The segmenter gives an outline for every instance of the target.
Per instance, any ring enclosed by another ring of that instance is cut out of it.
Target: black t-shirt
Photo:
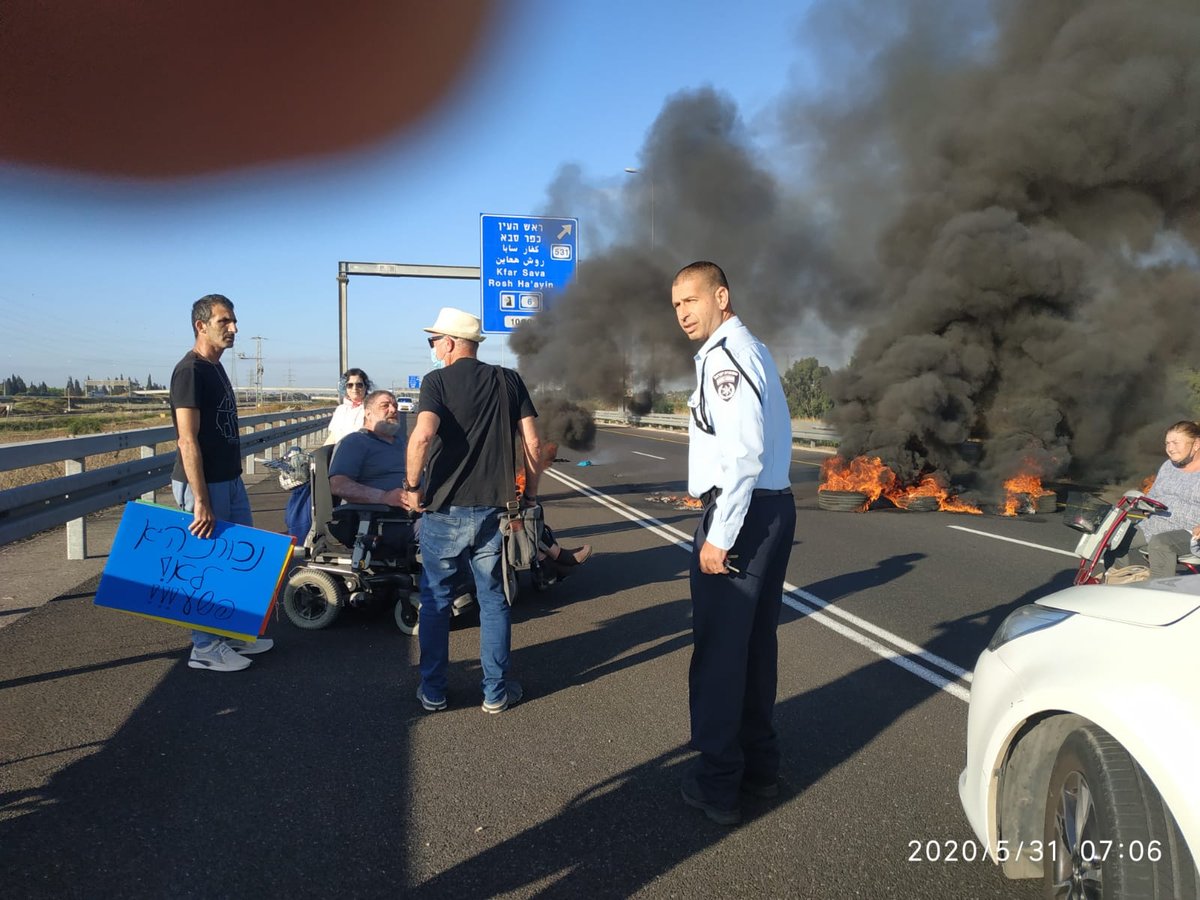
[[[525,384],[515,371],[502,369],[506,377],[509,408],[506,416],[499,416],[500,387],[495,374],[497,368],[472,358],[464,358],[443,369],[433,370],[422,379],[418,410],[435,413],[441,421],[427,463],[424,496],[427,502],[445,496],[435,509],[450,506],[502,507],[515,496],[515,469],[524,464],[518,448],[513,451],[513,471],[504,472],[506,458],[503,440],[513,443],[519,428],[519,419],[537,415]]]
[[[173,416],[178,408],[196,408],[201,413],[198,440],[206,483],[230,481],[240,476],[242,470],[239,427],[235,395],[221,363],[211,363],[189,350],[173,370],[170,388],[170,399]],[[181,455],[177,454],[172,479],[187,482]]]

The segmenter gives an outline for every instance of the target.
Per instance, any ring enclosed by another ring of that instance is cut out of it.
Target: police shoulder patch
[[[732,398],[738,386],[740,379],[740,373],[734,369],[723,369],[713,374],[712,378],[714,388],[720,398],[727,401]]]

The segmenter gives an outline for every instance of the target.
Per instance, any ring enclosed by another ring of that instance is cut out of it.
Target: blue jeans
[[[250,502],[241,477],[232,480],[207,484],[211,508],[217,520],[253,527],[252,513]],[[194,510],[194,495],[190,486],[184,482],[172,480],[172,493],[177,504],[188,513]],[[221,639],[218,635],[203,631],[192,631],[192,640],[195,647],[204,649]]]
[[[483,674],[482,687],[485,702],[496,703],[505,698],[511,634],[510,611],[503,592],[500,521],[500,510],[492,507],[467,507],[451,506],[442,511],[423,513],[420,535],[422,566],[419,621],[420,667],[423,694],[431,701],[440,701],[446,698],[449,652],[449,632],[452,602],[469,572],[473,573],[480,614],[480,661]]]

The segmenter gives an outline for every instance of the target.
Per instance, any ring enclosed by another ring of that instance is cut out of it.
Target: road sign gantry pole
[[[339,360],[338,379],[348,368],[348,283],[350,275],[367,275],[392,277],[439,278],[479,281],[481,267],[426,265],[340,261],[337,277],[339,300]]]

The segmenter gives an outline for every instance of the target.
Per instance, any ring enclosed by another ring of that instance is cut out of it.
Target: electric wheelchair
[[[312,630],[329,627],[346,607],[359,607],[381,602],[393,604],[396,624],[406,635],[418,634],[420,559],[417,531],[418,515],[396,507],[373,504],[336,504],[330,490],[328,472],[333,446],[323,446],[311,451],[310,474],[312,525],[295,558],[301,561],[288,574],[281,601],[289,621],[301,628]],[[465,588],[453,603],[453,615],[460,615],[476,603],[473,594]]]

